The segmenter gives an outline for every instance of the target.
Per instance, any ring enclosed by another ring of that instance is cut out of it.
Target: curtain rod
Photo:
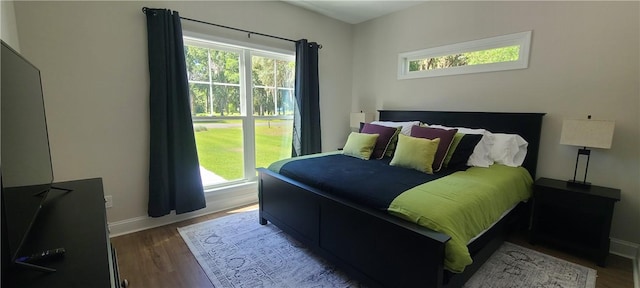
[[[199,23],[204,24],[215,26],[223,28],[242,32],[247,33],[247,37],[250,38],[252,34],[287,41],[296,43],[298,41],[294,40],[277,36],[262,33],[253,31],[246,30],[238,28],[222,25],[203,21],[195,19],[180,16],[181,19]],[[147,7],[143,7],[141,11],[145,14],[149,8]],[[318,43],[318,48],[322,50],[322,45]]]

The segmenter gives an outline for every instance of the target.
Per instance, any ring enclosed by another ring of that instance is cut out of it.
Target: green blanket
[[[466,244],[478,234],[491,226],[504,212],[513,207],[518,203],[529,198],[532,192],[532,179],[527,170],[521,167],[516,168],[495,164],[487,168],[472,167],[465,171],[456,172],[451,175],[423,184],[406,191],[393,200],[389,208],[389,212],[402,218],[450,236],[451,240],[446,243],[445,262],[445,267],[452,272],[462,272],[466,266],[473,263]]]

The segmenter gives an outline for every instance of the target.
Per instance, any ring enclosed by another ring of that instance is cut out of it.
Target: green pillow
[[[396,150],[392,159],[389,165],[415,169],[428,174],[433,174],[432,166],[438,146],[440,142],[440,138],[430,139],[412,137],[400,134],[398,140]]]
[[[365,160],[369,160],[375,146],[379,134],[368,134],[364,133],[352,132],[348,137],[347,141],[343,149],[343,154],[349,156],[359,158]]]
[[[396,148],[397,144],[398,136],[400,134],[402,127],[401,125],[400,127],[396,127],[396,132],[390,141],[384,156],[387,157],[392,157]]]
[[[448,167],[448,165],[458,145],[465,134],[461,133],[456,133],[453,139],[449,149],[446,155],[443,165],[443,167]]]

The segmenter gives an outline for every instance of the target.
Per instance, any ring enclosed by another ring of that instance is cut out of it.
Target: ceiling
[[[400,1],[381,1],[359,0],[282,0],[289,3],[324,15],[351,24],[356,24],[378,17],[408,8],[422,3],[426,0]]]

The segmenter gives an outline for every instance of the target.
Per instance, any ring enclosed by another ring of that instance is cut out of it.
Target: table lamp
[[[361,111],[362,112],[352,113],[350,115],[350,127],[356,131],[359,131],[360,127],[360,123],[367,123],[373,121],[373,116],[372,114],[368,114]]]
[[[560,144],[583,147],[578,150],[573,179],[566,182],[571,186],[590,187],[591,183],[586,181],[588,167],[591,151],[587,148],[596,148],[607,149],[611,148],[615,122],[604,120],[591,120],[590,114],[586,120],[564,120],[561,135]],[[578,165],[581,155],[587,156],[587,160],[584,172],[584,176],[582,181],[576,180]]]

